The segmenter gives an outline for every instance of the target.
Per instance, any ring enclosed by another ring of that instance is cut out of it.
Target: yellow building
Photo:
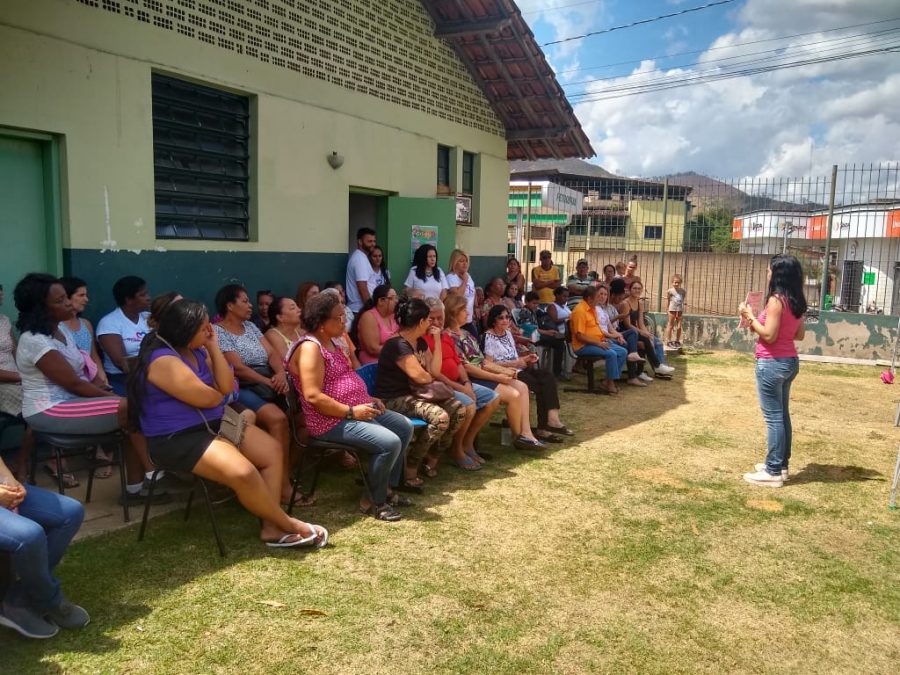
[[[508,158],[591,156],[593,152],[517,8],[506,2],[475,22],[459,15],[459,3],[418,0],[4,0],[0,5],[0,217],[2,282],[9,287],[26,271],[45,270],[85,277],[95,294],[94,315],[111,307],[109,288],[116,277],[135,273],[147,279],[152,293],[172,289],[206,301],[226,281],[292,295],[301,280],[343,280],[347,254],[359,226],[376,228],[395,279],[404,277],[411,258],[411,227],[435,226],[443,263],[457,244],[471,251],[474,274],[502,267],[505,258]],[[526,98],[511,84],[526,81],[533,92]],[[484,54],[481,39],[498,48]]]

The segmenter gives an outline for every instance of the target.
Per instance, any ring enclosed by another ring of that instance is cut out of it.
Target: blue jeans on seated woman
[[[601,357],[605,359],[606,374],[607,378],[613,380],[618,379],[627,361],[627,352],[626,348],[608,339],[609,348],[607,349],[594,345],[586,345],[574,352],[577,357]]]
[[[761,410],[767,427],[768,452],[765,463],[767,474],[780,475],[782,470],[788,470],[791,455],[792,435],[792,426],[789,409],[790,388],[799,371],[799,360],[796,356],[786,358],[759,358],[756,363],[756,381]]]
[[[17,578],[8,591],[4,600],[9,605],[28,608],[39,614],[58,608],[64,599],[58,580],[53,576],[53,572],[81,525],[84,515],[83,506],[77,500],[27,484],[25,498],[18,508],[19,513],[0,507],[0,550],[11,553]]]
[[[330,441],[357,448],[369,454],[370,460],[367,482],[371,493],[369,497],[374,504],[379,505],[386,503],[389,484],[398,485],[401,481],[406,451],[413,434],[413,426],[408,418],[396,412],[387,410],[370,421],[342,420],[327,432],[317,437],[320,440]]]

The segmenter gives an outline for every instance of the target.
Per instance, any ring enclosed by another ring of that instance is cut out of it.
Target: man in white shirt
[[[354,312],[359,312],[370,297],[367,283],[373,272],[369,258],[369,254],[376,245],[376,232],[370,228],[362,227],[357,230],[357,250],[352,253],[348,261],[345,284],[345,293],[348,307]]]

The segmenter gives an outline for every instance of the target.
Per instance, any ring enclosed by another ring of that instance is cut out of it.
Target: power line
[[[590,66],[556,71],[557,75],[568,73],[603,69],[617,66],[634,64],[649,60],[655,61],[683,56],[708,52],[765,43],[839,31],[891,22],[900,21],[900,17],[850,25],[824,30],[818,30],[744,42],[703,49],[656,56],[595,66]]]
[[[570,82],[566,83],[563,87],[622,79],[624,77],[642,77],[688,67],[701,65],[705,66],[765,54],[771,54],[761,58],[735,62],[694,71],[694,73],[714,72],[722,68],[730,68],[786,58],[799,55],[799,51],[809,51],[808,48],[818,45],[829,45],[816,51],[824,53],[838,48],[845,49],[864,46],[895,37],[892,33],[900,32],[900,27],[846,36],[786,47],[747,53],[708,61],[701,63],[681,64],[625,75],[621,75]],[[656,80],[642,80],[643,84]],[[848,41],[854,41],[849,44],[840,44]],[[569,94],[570,98],[579,94]],[[668,75],[664,79],[670,79]]]
[[[771,72],[773,71],[831,62],[860,57],[893,52],[900,52],[900,44],[891,46],[862,51],[808,59],[800,61],[748,69],[727,73],[685,78],[642,88],[641,85],[622,87],[615,87],[597,92],[595,98],[585,98],[577,103],[596,102],[680,88],[724,80]]]
[[[639,20],[628,24],[613,27],[597,31],[590,32],[582,35],[565,38],[545,43],[540,46],[544,47],[564,43],[589,37],[629,28],[654,22],[664,19],[670,18],[734,2],[736,0],[717,0],[706,5],[690,8],[686,8],[679,11],[651,18]]]

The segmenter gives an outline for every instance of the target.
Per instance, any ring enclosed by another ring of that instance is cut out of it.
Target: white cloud
[[[900,57],[897,52],[785,70],[637,96],[583,103],[574,98],[575,110],[599,156],[594,160],[609,170],[628,175],[658,175],[690,169],[719,176],[796,176],[810,173],[829,174],[831,164],[887,161],[900,159]],[[785,41],[742,47],[733,44],[880,20],[900,14],[895,0],[748,0],[736,14],[738,25],[734,32],[721,36],[710,46],[734,48],[707,51],[693,69],[654,71],[659,66],[651,61],[644,62],[626,77],[587,85],[590,92],[662,78],[672,81],[723,65],[718,59],[785,46]],[[802,47],[810,43],[875,30],[900,27],[898,23],[793,38],[787,47],[793,61],[818,56],[830,46]],[[863,48],[863,38],[836,44],[825,56]],[[869,48],[887,45],[886,38],[867,39]],[[738,57],[735,61],[751,61],[768,55]]]

